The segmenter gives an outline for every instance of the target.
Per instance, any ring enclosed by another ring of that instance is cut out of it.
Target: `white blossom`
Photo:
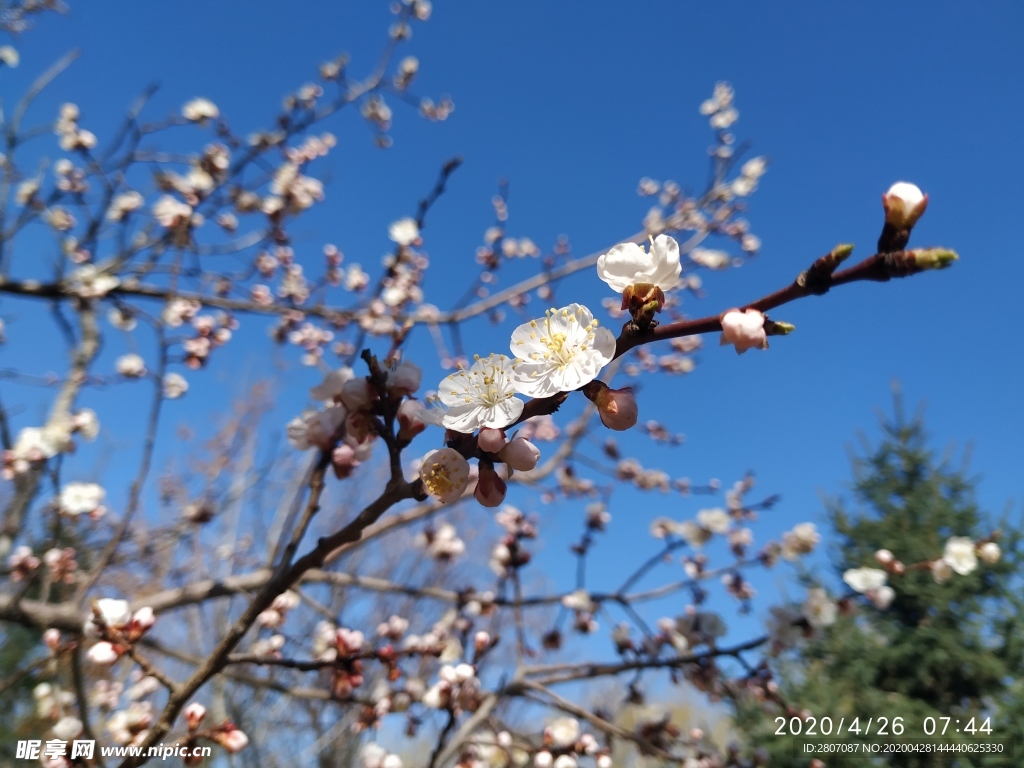
[[[117,372],[121,375],[130,378],[138,378],[144,376],[147,372],[143,358],[139,355],[134,353],[131,353],[118,357],[115,364]]]
[[[471,367],[457,372],[447,377],[439,384],[437,397],[447,409],[441,420],[445,427],[459,432],[470,433],[482,427],[503,428],[515,422],[522,412],[524,405],[523,401],[517,398],[513,378],[516,363],[504,355],[492,354],[485,358],[478,357]]]
[[[288,423],[286,430],[288,440],[294,448],[301,451],[314,447],[325,449],[329,448],[347,416],[347,410],[341,405],[334,405],[318,411],[308,410]]]
[[[205,98],[196,98],[186,103],[182,109],[182,114],[185,119],[195,122],[204,122],[209,119],[217,119],[219,116],[219,110],[213,102]]]
[[[748,309],[744,311],[731,310],[724,313],[721,318],[722,330],[720,338],[720,345],[733,344],[739,355],[752,348],[763,349],[768,348],[767,336],[764,329],[765,315],[756,309]]]
[[[681,270],[679,245],[673,238],[662,234],[653,239],[648,250],[635,243],[621,243],[599,257],[597,264],[598,276],[615,291],[620,293],[632,285],[642,283],[652,284],[666,292],[676,286]]]
[[[977,559],[974,542],[969,537],[953,536],[946,543],[942,559],[952,570],[961,575],[968,575],[977,568]]]
[[[168,399],[176,399],[184,395],[187,391],[189,387],[188,381],[178,373],[170,372],[165,375],[163,381],[163,395]]]
[[[700,526],[715,534],[723,534],[728,531],[731,521],[730,516],[723,509],[718,508],[698,511],[697,520]]]
[[[610,330],[599,326],[589,309],[579,304],[574,303],[560,309],[548,309],[543,320],[533,320],[516,328],[512,335],[510,349],[520,360],[515,366],[512,375],[515,390],[530,397],[544,397],[576,389],[593,380],[614,357],[616,341]]]
[[[423,457],[420,468],[420,477],[427,493],[444,503],[452,502],[461,497],[469,482],[470,470],[468,462],[458,451],[446,447],[429,452]]]
[[[314,400],[324,402],[332,402],[341,397],[343,387],[355,377],[353,370],[346,365],[340,368],[329,372],[320,384],[310,389],[310,395]]]
[[[102,508],[102,502],[106,493],[100,484],[73,482],[66,485],[61,491],[58,504],[61,512],[76,517],[81,514],[88,514],[95,513]]]
[[[412,217],[407,217],[398,220],[392,223],[389,228],[389,238],[394,242],[402,246],[409,246],[417,242],[420,236],[419,228],[416,221]]]
[[[817,628],[829,626],[834,623],[838,612],[837,604],[830,599],[826,591],[820,588],[813,588],[808,590],[808,594],[802,610],[803,616],[812,627]]]
[[[858,592],[863,593],[878,589],[886,583],[887,575],[885,571],[873,568],[861,567],[862,568],[850,569],[844,572],[843,577],[844,582],[854,590]]]
[[[979,557],[985,562],[989,564],[993,564],[999,561],[1001,554],[1000,548],[996,542],[990,541],[985,543],[979,548],[978,553]]]
[[[117,277],[104,273],[100,273],[96,266],[91,264],[86,264],[76,270],[69,275],[68,280],[73,290],[82,298],[101,298],[119,285],[120,281]]]
[[[18,52],[13,46],[7,45],[2,45],[0,48],[0,62],[11,68],[16,68],[20,61],[20,56]]]
[[[554,747],[560,749],[569,747],[576,744],[580,736],[580,726],[579,721],[571,717],[561,717],[551,722],[545,729],[545,741]]]

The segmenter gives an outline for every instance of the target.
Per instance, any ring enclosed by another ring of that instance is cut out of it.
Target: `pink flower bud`
[[[515,471],[528,471],[534,469],[539,461],[540,451],[535,445],[525,438],[517,437],[505,445],[497,454],[497,458]]]
[[[507,492],[507,486],[505,482],[496,472],[493,465],[485,462],[480,462],[479,475],[474,493],[476,499],[483,507],[494,508],[503,503]]]
[[[602,389],[594,400],[598,410],[601,421],[607,428],[619,431],[624,431],[634,427],[638,420],[638,405],[630,387],[615,390],[606,387]]]
[[[148,606],[144,606],[136,611],[133,615],[130,627],[130,633],[139,636],[155,624],[155,615],[153,609]]]
[[[237,728],[230,721],[224,725],[224,730],[211,737],[232,754],[238,753],[248,745],[248,738],[246,734]]]
[[[45,631],[43,635],[43,642],[51,651],[55,651],[59,647],[61,638],[59,630],[52,628]]]
[[[87,654],[88,661],[99,666],[110,666],[118,660],[119,654],[110,642],[103,641],[97,643],[90,648]]]
[[[341,395],[341,399],[344,405],[351,411],[367,410],[373,400],[373,393],[369,382],[364,378],[355,378],[345,383],[342,388]]]
[[[916,185],[906,182],[897,182],[883,196],[883,207],[885,211],[886,222],[898,230],[911,229],[926,210],[928,198]]]
[[[390,394],[396,396],[408,396],[419,388],[422,376],[420,368],[411,362],[402,361],[388,371],[387,389]]]
[[[396,413],[399,424],[398,439],[404,442],[409,442],[426,428],[426,422],[423,414],[425,407],[420,401],[407,399],[402,402]]]
[[[481,652],[491,645],[491,638],[488,632],[482,630],[477,632],[474,637],[474,646],[477,652]]]
[[[752,348],[763,349],[768,348],[767,336],[764,327],[765,318],[762,312],[752,309],[742,311],[734,309],[726,312],[721,316],[722,332],[719,345],[734,344],[738,355]]]
[[[497,453],[504,447],[507,441],[503,431],[501,429],[485,428],[480,429],[478,437],[478,445],[481,450],[488,453]]]
[[[336,476],[339,480],[347,478],[360,463],[356,457],[356,452],[349,444],[342,442],[332,451],[332,467]]]
[[[194,730],[198,728],[206,714],[206,708],[201,704],[194,702],[185,707],[183,711],[189,730]]]

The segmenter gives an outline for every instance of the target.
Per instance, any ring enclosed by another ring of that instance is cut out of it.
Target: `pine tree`
[[[820,717],[859,719],[862,729],[870,718],[902,718],[906,728],[903,738],[922,737],[926,717],[934,718],[939,732],[948,717],[947,739],[980,740],[962,732],[971,724],[980,730],[990,717],[991,739],[1016,742],[1017,749],[1024,749],[1024,613],[1020,595],[1022,566],[1019,531],[1010,531],[1004,518],[999,544],[1004,552],[998,564],[981,566],[971,573],[937,584],[929,570],[910,571],[891,580],[897,596],[885,611],[874,608],[862,598],[855,599],[856,609],[778,661],[775,669],[783,699]],[[991,534],[994,526],[974,501],[975,480],[929,449],[921,417],[904,418],[898,397],[894,418],[883,420],[881,441],[853,460],[853,509],[840,499],[827,502],[826,510],[838,539],[831,559],[839,576],[848,568],[876,565],[875,552],[887,548],[903,563],[916,563],[940,556],[950,536],[967,536],[977,541]],[[808,766],[809,759],[795,755],[792,739],[773,736],[775,722],[754,707],[741,707],[737,723],[753,744],[769,752],[772,767]],[[1019,766],[1024,755],[1005,754],[987,759],[946,754],[902,754],[879,759],[874,764],[905,768],[929,768],[940,766]]]

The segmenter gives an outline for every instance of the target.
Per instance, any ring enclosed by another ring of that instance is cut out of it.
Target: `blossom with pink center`
[[[720,345],[733,344],[738,354],[742,354],[749,349],[768,349],[767,335],[764,329],[765,315],[758,310],[748,309],[744,311],[734,309],[726,312],[721,316],[722,332],[720,339]]]

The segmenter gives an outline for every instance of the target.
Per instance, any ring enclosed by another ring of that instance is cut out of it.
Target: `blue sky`
[[[642,419],[656,414],[688,440],[680,448],[656,452],[640,438],[624,441],[634,454],[676,476],[731,481],[754,468],[761,494],[781,493],[784,501],[755,528],[760,541],[806,519],[822,522],[820,495],[840,492],[849,478],[848,451],[859,428],[875,434],[875,409],[889,409],[891,381],[900,380],[908,407],[924,402],[935,445],[972,443],[982,505],[996,514],[1023,494],[1024,420],[1018,301],[1024,270],[1017,224],[1021,202],[1024,63],[1024,6],[1013,2],[964,3],[556,3],[436,2],[432,17],[404,48],[422,61],[416,93],[453,96],[457,110],[446,123],[430,124],[395,103],[394,147],[381,152],[354,111],[329,124],[340,145],[328,159],[327,198],[293,232],[301,259],[318,264],[321,245],[331,241],[367,269],[387,250],[387,223],[412,212],[447,157],[465,158],[423,232],[433,265],[425,286],[429,300],[446,308],[463,290],[450,291],[449,275],[471,270],[499,177],[510,181],[510,233],[548,247],[564,233],[579,256],[599,250],[636,231],[649,203],[635,194],[641,176],[676,180],[691,190],[703,188],[711,133],[696,109],[719,79],[735,85],[740,118],[735,133],[773,161],[747,216],[763,242],[761,255],[742,269],[704,277],[708,298],[683,307],[695,316],[717,312],[777,289],[838,242],[855,242],[860,256],[871,254],[881,223],[880,193],[896,180],[916,181],[932,198],[911,244],[951,246],[962,254],[955,269],[886,284],[859,284],[782,308],[774,316],[797,324],[796,334],[773,342],[770,352],[736,355],[709,337],[693,375],[645,381],[640,401]],[[41,70],[71,47],[83,54],[41,100],[35,119],[50,120],[63,100],[80,104],[83,125],[105,138],[133,96],[152,81],[162,84],[148,114],[157,118],[199,94],[214,100],[238,132],[268,127],[282,96],[315,77],[316,65],[343,50],[352,54],[354,72],[369,71],[392,18],[385,1],[183,0],[159,5],[73,2],[70,17],[45,19],[19,43],[21,68],[0,73],[5,105]],[[175,423],[206,419],[240,391],[237,371],[268,372],[262,321],[244,321],[244,329],[222,358],[192,380],[189,398],[169,405],[164,437]],[[646,523],[656,514],[690,515],[703,505],[699,500],[621,493],[615,498],[613,538],[597,550],[614,585],[625,566],[652,551]],[[278,409],[281,424],[298,411],[317,376],[286,352],[270,362],[287,363]],[[128,446],[147,403],[139,388],[137,398],[120,399],[116,416],[95,400],[113,441]],[[61,366],[60,348],[49,362],[8,318],[10,340],[5,363],[40,372]],[[559,553],[580,528],[578,507],[552,512],[523,497],[521,506],[541,509],[548,527],[547,552]],[[606,288],[589,270],[560,288],[558,298],[598,306]],[[507,331],[479,325],[467,335],[472,352],[506,351]],[[420,357],[428,387],[442,375],[431,357]],[[124,345],[112,340],[100,363],[109,369]],[[26,394],[4,382],[4,402]],[[29,311],[4,301],[3,317]],[[76,466],[83,475],[95,464],[84,455]]]

